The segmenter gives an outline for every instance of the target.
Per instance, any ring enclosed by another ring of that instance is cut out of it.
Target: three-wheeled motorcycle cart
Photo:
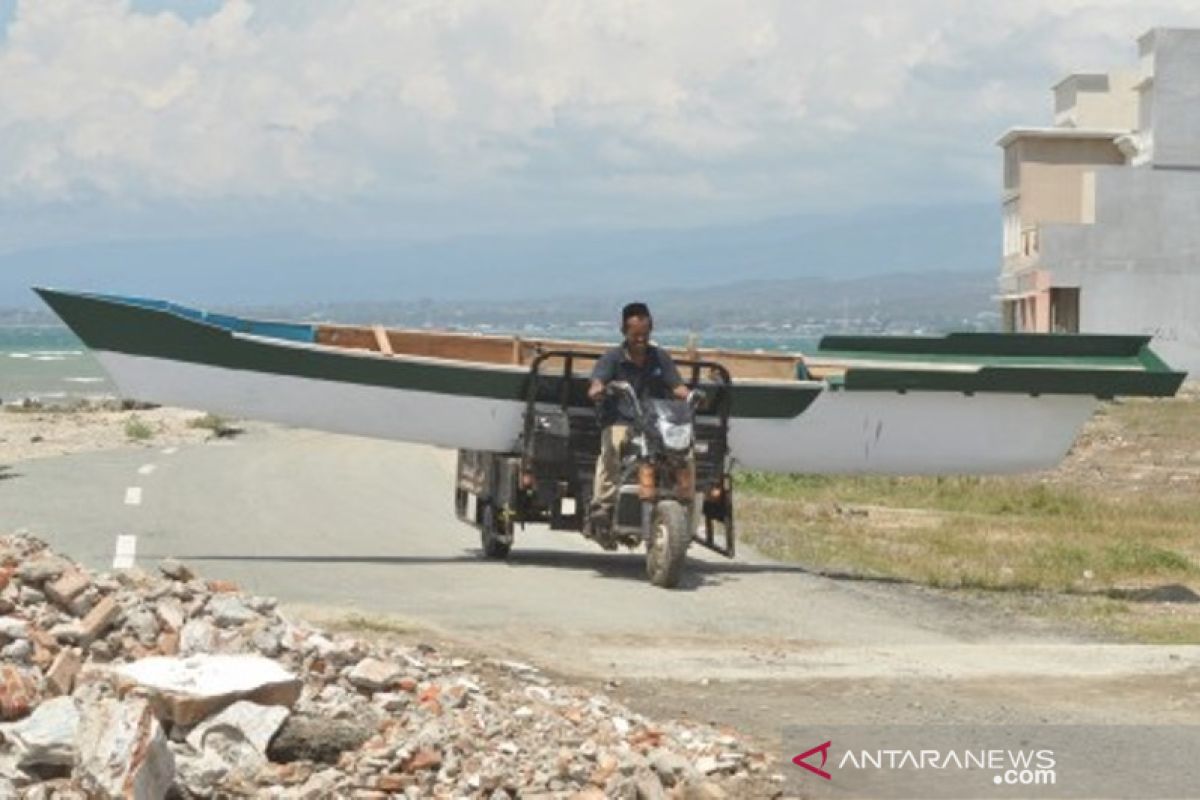
[[[601,431],[596,408],[587,398],[590,368],[599,353],[558,349],[538,354],[529,367],[524,425],[517,453],[459,450],[455,492],[455,515],[480,531],[482,554],[490,559],[508,557],[517,527],[530,523],[547,524],[552,530],[579,531],[607,549],[646,547],[648,576],[653,583],[670,588],[678,583],[688,547],[692,542],[732,559],[736,548],[728,436],[732,381],[728,371],[718,362],[682,359],[675,361],[697,401],[650,401],[625,388],[637,421],[622,451],[619,490],[610,519],[600,526],[588,519]],[[687,461],[694,458],[694,473]]]

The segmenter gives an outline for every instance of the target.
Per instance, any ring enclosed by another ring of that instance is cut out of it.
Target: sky
[[[63,242],[300,232],[343,239],[410,239],[553,230],[699,226],[857,208],[999,201],[999,152],[993,143],[1008,126],[1051,121],[1050,86],[1066,74],[1133,64],[1136,37],[1152,26],[1200,26],[1200,0],[1007,0],[1003,3],[924,0],[897,2],[770,0],[0,0],[0,253]]]

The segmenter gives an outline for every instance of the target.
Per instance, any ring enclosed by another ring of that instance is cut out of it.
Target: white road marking
[[[161,451],[163,455],[173,455],[178,452],[178,447],[168,447]]]
[[[125,504],[127,505],[136,506],[141,504],[142,500],[142,491],[141,487],[134,486],[127,488],[125,496]]]
[[[116,542],[115,554],[112,564],[113,569],[127,569],[133,567],[136,556],[136,536],[130,535],[118,535]]]
[[[147,464],[142,466],[138,470],[138,474],[143,476],[152,474],[156,469],[156,464]]]

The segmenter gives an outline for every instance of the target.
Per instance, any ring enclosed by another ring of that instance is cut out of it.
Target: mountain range
[[[899,283],[869,281],[872,276],[905,275],[909,292],[915,274],[994,276],[1000,250],[999,214],[992,203],[946,206],[887,208],[775,218],[763,221],[688,229],[585,230],[502,236],[469,236],[425,241],[335,240],[302,234],[76,243],[0,253],[0,307],[33,308],[39,304],[29,289],[33,285],[170,298],[183,302],[219,307],[376,302],[485,303],[496,309],[564,297],[656,296],[662,303],[686,295],[720,313],[721,292],[705,299],[704,290],[735,284],[760,292],[765,307],[782,296],[778,281],[799,281],[809,287],[863,281],[860,288],[880,303],[889,303],[888,286],[900,292]]]

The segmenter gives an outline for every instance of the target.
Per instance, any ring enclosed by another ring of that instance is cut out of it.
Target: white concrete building
[[[1004,250],[1000,286],[1006,327],[1011,330],[1154,334],[1156,351],[1173,367],[1200,378],[1200,29],[1161,29],[1151,30],[1138,40],[1140,62],[1138,68],[1070,76],[1055,86],[1054,126],[1010,129],[997,143],[1004,149]]]

